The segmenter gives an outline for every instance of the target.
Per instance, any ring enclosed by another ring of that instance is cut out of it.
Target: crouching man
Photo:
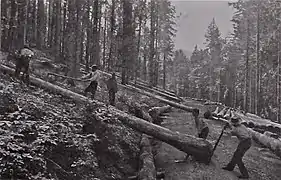
[[[23,73],[21,80],[29,84],[29,67],[30,61],[34,56],[34,52],[30,49],[28,45],[24,45],[24,47],[17,52],[16,57],[16,64],[15,77],[19,78],[21,70]]]
[[[198,137],[203,139],[206,140],[209,133],[209,129],[208,125],[204,120],[203,118],[199,118],[199,111],[198,109],[194,109],[192,113],[195,119],[195,125],[198,132]],[[190,155],[188,154],[187,154],[184,161],[187,161]]]
[[[236,117],[233,117],[230,124],[228,124],[228,128],[232,129],[230,133],[238,138],[239,142],[238,146],[230,162],[224,167],[222,169],[230,171],[233,171],[237,164],[241,173],[241,175],[237,177],[239,178],[242,179],[248,179],[249,177],[248,171],[247,170],[242,160],[242,159],[244,155],[249,149],[251,146],[251,134],[247,128],[242,124],[241,123],[241,119]]]

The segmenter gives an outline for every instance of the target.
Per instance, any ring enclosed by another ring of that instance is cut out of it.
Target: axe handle
[[[215,150],[216,150],[216,148],[224,132],[226,126],[224,126],[218,139],[216,142],[216,143],[211,153],[211,155],[209,161],[210,162]]]

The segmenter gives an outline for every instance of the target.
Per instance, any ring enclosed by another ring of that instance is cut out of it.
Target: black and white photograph
[[[0,180],[237,180],[241,179],[258,180],[281,180],[281,0],[0,0]]]

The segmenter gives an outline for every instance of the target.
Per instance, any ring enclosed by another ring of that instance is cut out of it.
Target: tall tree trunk
[[[53,13],[52,15],[53,11],[52,9],[53,1],[54,0],[49,0],[48,13],[48,46],[49,48],[52,47],[52,25]]]
[[[109,43],[110,43],[109,46],[109,52],[107,65],[107,70],[110,71],[112,70],[113,62],[113,58],[112,53],[113,55],[113,47],[115,42],[116,44],[114,36],[115,26],[115,12],[116,4],[116,0],[112,0],[111,13],[110,22],[110,26]]]
[[[36,44],[37,36],[37,10],[36,3],[37,5],[37,0],[33,0],[33,4],[32,7],[33,5],[32,12],[32,32],[31,30],[32,35],[31,37],[33,45],[34,44]]]
[[[258,2],[258,6],[257,23],[257,29],[256,44],[256,59],[257,63],[256,74],[256,86],[255,101],[256,99],[255,106],[255,114],[260,115],[260,52],[259,54],[260,48],[260,1]]]
[[[107,10],[105,10],[104,15],[104,21],[103,36],[103,64],[102,62],[103,66],[103,69],[106,69],[106,50],[107,34],[106,35],[107,27],[107,20],[106,13],[107,15]]]
[[[67,42],[67,25],[68,23],[66,18],[67,16],[67,2],[65,1],[63,1],[63,18],[62,23],[63,21],[62,36],[62,44],[61,51],[64,58],[65,58],[67,53],[66,54],[67,45],[66,40]]]
[[[149,63],[149,82],[150,86],[153,86],[154,84],[154,79],[155,63],[154,64],[155,58],[154,60],[155,54],[155,33],[156,15],[155,11],[156,7],[156,0],[151,0],[151,10],[150,8],[151,14],[151,18],[150,27],[151,25],[150,34],[150,41],[149,50],[150,48]]]
[[[55,22],[56,20],[55,38],[54,37],[55,53],[58,58],[60,55],[60,51],[61,37],[61,33],[60,35],[61,29],[61,0],[56,0],[56,17]]]
[[[26,8],[26,0],[17,0],[18,7],[17,8],[18,12],[17,21],[18,28],[16,29],[18,30],[16,46],[17,49],[23,46],[25,42],[25,38],[26,20],[26,14],[25,16]]]
[[[0,1],[0,52],[2,49],[2,10],[1,12],[2,6],[1,8],[2,3],[1,2],[3,1]]]
[[[141,68],[139,55],[140,53],[140,48],[141,36],[142,28],[144,12],[145,7],[146,3],[146,0],[142,0],[141,2],[141,6],[139,14],[139,22],[138,26],[139,24],[138,35],[137,42],[136,57],[137,65],[136,63],[135,79],[135,84],[137,80],[138,75],[139,77],[140,66]]]
[[[45,16],[45,13],[44,8],[45,10],[44,0],[38,0],[38,4],[37,19],[37,36],[36,45],[38,49],[41,49],[44,45],[45,37],[44,39],[45,35],[45,24],[44,26],[45,18],[44,20]]]
[[[90,53],[90,49],[91,33],[91,21],[92,23],[90,15],[91,13],[91,1],[89,0],[87,0],[87,27],[86,31],[87,35],[85,36],[87,37],[86,42],[86,48],[85,63],[87,73],[89,69]]]
[[[277,41],[277,60],[278,64],[277,67],[278,71],[278,75],[276,77],[276,87],[277,91],[276,98],[278,110],[277,111],[277,120],[280,124],[281,122],[281,114],[280,116],[281,112],[281,109],[280,104],[281,106],[280,101],[281,103],[280,99],[281,101],[280,97],[281,93],[280,82],[280,76],[281,72],[280,65],[280,43],[281,42]]]
[[[245,85],[244,102],[244,108],[245,112],[248,112],[249,108],[249,79],[250,81],[249,72],[249,55],[250,33],[249,24],[249,20],[247,20],[247,37],[246,54],[246,70],[245,74],[246,72],[245,81]]]
[[[163,62],[163,89],[166,89],[166,60],[167,54],[165,49],[164,53]]]
[[[91,58],[91,62],[92,64],[96,64],[98,65],[100,61],[99,58],[99,48],[98,50],[99,46],[98,47],[99,40],[99,36],[98,38],[99,34],[98,30],[99,20],[99,0],[94,0],[94,5],[93,9],[94,13],[93,18],[93,52]]]
[[[129,69],[128,69],[132,56],[132,39],[133,35],[132,18],[132,0],[123,0],[123,43],[122,48],[123,46],[122,59],[122,84],[127,84],[129,79]]]
[[[76,77],[77,73],[78,66],[77,59],[75,55],[76,49],[76,34],[77,27],[76,8],[76,0],[71,0],[69,1],[68,2],[69,19],[68,24],[68,32],[67,30],[68,36],[67,40],[68,44],[68,50],[67,55],[68,53],[68,58],[70,61],[70,74],[68,74],[72,77]]]
[[[25,0],[25,7],[24,12],[25,10],[24,15],[24,27],[23,31],[24,29],[23,36],[23,42],[24,44],[27,43],[27,35],[28,21],[28,14],[29,0]]]
[[[2,29],[3,27],[3,31],[0,32],[1,36],[0,35],[1,39],[1,49],[5,50],[3,51],[8,51],[9,49],[9,45],[10,43],[8,41],[9,32],[9,28],[7,28],[8,26],[9,21],[8,20],[8,8],[9,10],[8,6],[9,4],[7,3],[11,1],[6,0],[2,0],[1,3],[1,11],[0,9],[2,19],[1,24],[2,22],[1,27]]]

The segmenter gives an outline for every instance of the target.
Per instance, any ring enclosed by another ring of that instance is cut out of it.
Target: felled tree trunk
[[[153,88],[147,87],[139,84],[135,84],[131,83],[130,85],[131,85],[144,90],[152,93],[156,93],[156,94],[165,98],[169,100],[177,102],[181,102],[181,99],[175,96],[170,95],[162,92]]]
[[[119,85],[122,87],[132,91],[137,92],[141,94],[146,95],[155,99],[159,100],[159,101],[167,104],[173,107],[178,108],[184,110],[188,112],[193,112],[196,108],[189,107],[182,104],[177,103],[172,101],[170,101],[158,95],[153,94],[137,88],[130,85]]]
[[[128,126],[140,132],[144,133],[169,144],[182,151],[195,157],[199,162],[209,163],[209,159],[211,155],[212,146],[210,142],[202,139],[197,138],[193,136],[182,134],[178,132],[174,132],[170,130],[157,125],[155,125],[139,118],[134,117],[119,110],[112,106],[107,107],[111,113],[117,115],[118,119]],[[73,99],[74,100],[81,103],[87,103],[89,104],[105,106],[105,104],[94,100],[90,100],[84,96],[81,95],[52,84],[37,78],[30,77],[30,82],[38,86],[63,95]],[[14,70],[5,66],[0,65],[0,69],[4,70],[8,73],[13,73]],[[193,108],[186,108],[189,110],[193,110]]]
[[[207,163],[209,156],[210,158],[212,146],[208,141],[188,135],[179,133],[180,132],[174,132],[170,130],[157,125],[152,124],[144,121],[140,119],[134,118],[124,117],[124,116],[119,118],[123,123],[136,130],[141,132],[152,136],[175,147],[180,150],[188,154],[190,154],[194,156],[198,161]]]

